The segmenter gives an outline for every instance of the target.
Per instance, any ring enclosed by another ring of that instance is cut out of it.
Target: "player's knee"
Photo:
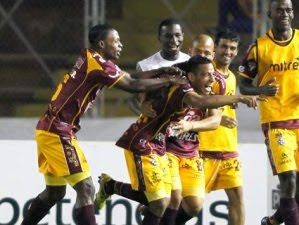
[[[190,197],[185,197],[183,201],[183,207],[187,213],[191,216],[197,216],[202,209],[203,208],[203,204],[204,200],[201,198],[189,196]]]
[[[45,199],[50,203],[55,203],[63,199],[66,193],[66,188],[64,187],[47,187],[45,191],[41,194],[41,198]]]
[[[170,199],[168,198],[163,198],[162,200],[161,198],[158,202],[157,207],[162,211],[164,211],[168,206],[170,202]]]
[[[296,189],[296,175],[294,171],[289,171],[279,174],[279,178],[281,187],[281,195],[284,197],[293,197],[288,195],[290,195],[290,193],[294,193]]]
[[[93,198],[95,194],[95,188],[91,179],[85,179],[74,186],[74,188],[79,196],[81,196],[85,198]]]
[[[202,209],[203,205],[199,203],[197,204],[195,204],[191,206],[189,206],[189,212],[188,212],[190,216],[197,216],[200,212]]]
[[[180,192],[176,193],[177,192],[172,192],[171,197],[171,199],[169,205],[170,208],[178,208],[182,200],[182,197]]]
[[[149,203],[149,207],[150,211],[152,211],[155,215],[162,216],[167,207],[168,207],[170,200],[169,198],[161,198],[163,199],[156,200],[152,202]]]

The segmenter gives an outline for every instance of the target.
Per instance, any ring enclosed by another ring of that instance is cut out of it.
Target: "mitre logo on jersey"
[[[299,57],[296,57],[294,61],[290,62],[285,61],[275,64],[270,64],[270,71],[278,72],[281,71],[295,70],[299,70]]]

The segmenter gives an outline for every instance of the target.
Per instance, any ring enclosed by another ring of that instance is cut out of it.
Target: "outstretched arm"
[[[187,80],[183,78],[171,77],[162,78],[146,79],[133,79],[129,74],[125,74],[123,78],[115,84],[115,88],[116,87],[125,91],[133,93],[137,93],[151,91],[164,87],[167,87],[174,84],[186,84]]]
[[[257,108],[257,102],[258,100],[263,101],[267,100],[265,99],[260,97],[252,96],[229,96],[217,95],[201,96],[194,92],[188,92],[185,96],[183,101],[187,104],[196,108],[216,108],[221,107],[225,105],[231,105],[235,103],[241,103],[245,104],[249,107]]]
[[[162,75],[166,75],[181,76],[183,73],[184,72],[177,67],[162,67],[157,69],[146,71],[137,71],[130,74],[130,76],[134,79],[143,79],[156,78],[161,76]]]

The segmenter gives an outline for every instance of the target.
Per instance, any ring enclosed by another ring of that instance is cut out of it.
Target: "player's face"
[[[104,47],[103,49],[104,53],[104,57],[105,59],[116,60],[120,57],[120,54],[122,50],[123,45],[122,44],[120,41],[120,38],[118,32],[115,30],[110,30],[105,40],[104,41]]]
[[[162,45],[162,51],[167,55],[170,57],[172,57],[178,54],[182,46],[183,38],[184,40],[184,35],[182,32],[181,26],[177,24],[173,24],[175,25],[165,26],[161,27],[161,31],[160,34],[159,39]]]
[[[215,73],[214,66],[210,63],[208,64],[198,65],[198,68],[196,72],[194,73],[189,73],[188,76],[190,83],[194,90],[199,94],[205,95],[209,95],[211,93],[212,89],[213,82],[215,81],[214,77]]]
[[[217,63],[224,66],[230,65],[233,59],[234,59],[238,52],[238,42],[227,39],[222,39],[222,37],[219,41],[218,45],[215,46],[215,54],[214,58]]]
[[[291,23],[294,17],[293,9],[291,0],[278,0],[273,2],[272,2],[270,6],[269,17],[271,18],[274,29],[275,29],[278,31],[283,32],[289,30],[291,27]]]
[[[189,50],[189,54],[191,57],[194,56],[199,55],[203,57],[205,57],[211,60],[213,60],[214,56],[214,45],[207,43],[203,43],[196,41],[194,41],[191,48]]]

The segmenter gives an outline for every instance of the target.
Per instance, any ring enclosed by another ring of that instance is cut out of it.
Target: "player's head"
[[[89,36],[88,36],[91,47],[92,48],[100,53],[103,58],[112,60],[116,60],[119,58],[121,50],[123,45],[121,44],[119,35],[117,31],[112,27],[108,25],[97,25],[93,27],[92,27],[89,32]]]
[[[193,40],[188,52],[191,57],[197,55],[208,58],[208,59],[213,60],[214,56],[214,42],[212,38],[209,35],[203,34],[196,36]]]
[[[214,59],[217,65],[224,66],[229,66],[237,54],[238,52],[238,47],[240,39],[240,38],[237,32],[231,29],[227,28],[226,29],[220,30],[217,34],[215,40],[215,54]]]
[[[161,22],[158,29],[158,38],[162,46],[162,52],[163,56],[170,58],[178,54],[182,46],[184,35],[182,31],[182,27],[178,20],[171,18],[170,19],[166,19]]]
[[[188,61],[188,66],[186,70],[188,79],[190,83],[193,88],[198,94],[202,94],[207,95],[211,93],[212,89],[212,85],[215,80],[214,79],[214,74],[215,72],[214,67],[211,60],[205,57],[203,57],[198,55],[191,57]]]
[[[269,9],[267,13],[269,18],[271,19],[273,28],[278,32],[283,32],[288,30],[291,29],[291,23],[294,17],[294,14],[291,0],[270,0],[269,5]]]

